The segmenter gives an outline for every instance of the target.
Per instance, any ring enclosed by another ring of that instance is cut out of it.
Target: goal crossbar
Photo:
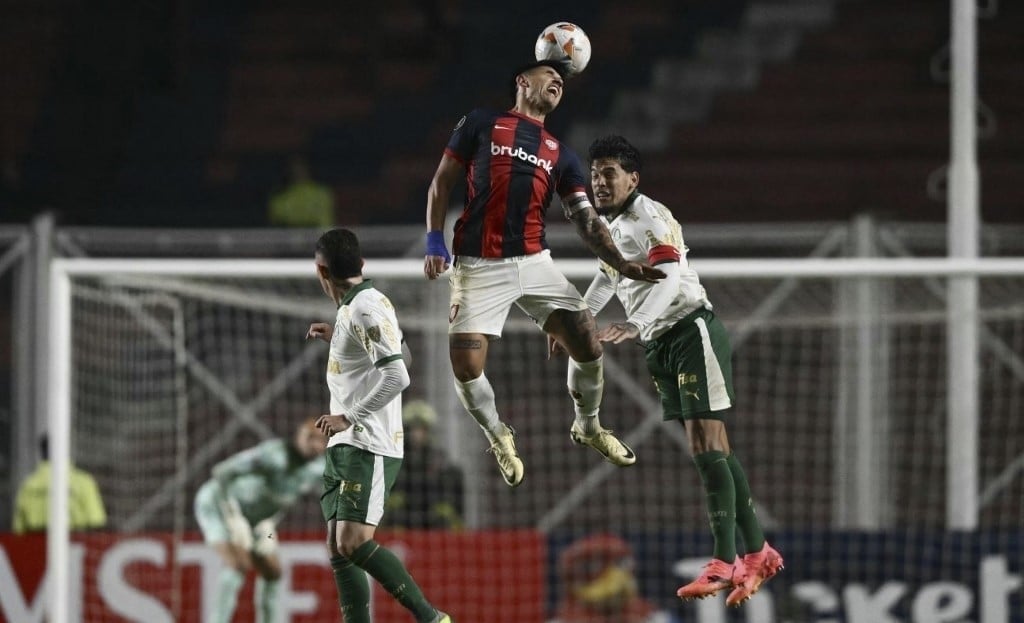
[[[76,277],[159,276],[187,276],[204,278],[241,277],[255,279],[315,278],[314,263],[310,259],[193,259],[57,258],[51,262],[49,293],[49,314],[50,332],[47,346],[51,390],[48,406],[52,478],[47,554],[51,593],[51,615],[54,620],[67,620],[68,611],[69,551],[68,499],[66,495],[69,473],[72,372],[68,350],[72,335],[72,279]],[[981,277],[1024,276],[1024,257],[1005,258],[831,258],[695,259],[691,264],[704,279],[905,278],[935,277],[969,279]],[[422,275],[422,261],[415,259],[368,259],[363,273],[378,278],[414,278]],[[556,260],[556,265],[567,277],[586,280],[596,272],[598,264],[595,259]]]
[[[691,266],[703,277],[779,278],[784,277],[847,277],[1004,276],[1024,274],[1024,257],[952,259],[946,258],[815,258],[705,259],[691,260]],[[313,260],[292,259],[148,259],[93,258],[62,258],[53,260],[53,273],[67,276],[125,274],[216,276],[246,276],[271,279],[314,275]],[[382,277],[409,277],[422,274],[422,261],[415,259],[367,259],[364,274]],[[556,260],[556,264],[563,273],[572,278],[588,277],[597,269],[597,260],[577,259]]]

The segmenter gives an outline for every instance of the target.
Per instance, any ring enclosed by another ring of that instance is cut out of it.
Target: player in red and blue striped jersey
[[[484,372],[489,340],[500,336],[511,305],[516,304],[570,355],[568,390],[575,403],[576,416],[569,433],[574,442],[591,446],[616,466],[635,463],[634,452],[600,425],[598,416],[603,390],[602,346],[596,336],[596,324],[578,291],[555,267],[545,240],[545,211],[555,192],[560,196],[566,217],[574,223],[581,238],[599,258],[633,280],[654,281],[665,275],[645,262],[624,260],[586,195],[586,179],[577,156],[543,127],[546,116],[561,102],[564,84],[563,67],[555,62],[543,61],[520,67],[513,75],[514,108],[503,113],[476,109],[458,122],[427,193],[427,247],[424,268],[426,278],[437,279],[452,263],[442,232],[452,189],[463,177],[467,186],[465,210],[455,225],[449,321],[450,354],[458,397],[486,434],[504,479],[509,486],[517,486],[523,478],[523,465],[515,447],[512,428],[500,421],[492,388]]]

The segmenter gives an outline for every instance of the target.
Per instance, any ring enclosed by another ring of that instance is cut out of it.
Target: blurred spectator
[[[303,157],[296,155],[289,160],[289,173],[287,186],[281,191],[270,198],[268,209],[269,221],[271,225],[289,227],[313,227],[323,229],[331,227],[335,222],[333,190],[331,188],[312,179],[308,163]]]
[[[41,460],[35,470],[22,483],[16,496],[13,522],[13,531],[18,534],[29,532],[39,532],[47,530],[49,507],[49,493],[51,477],[51,471],[48,459],[48,437],[44,435],[40,438],[39,445]],[[102,528],[106,525],[107,517],[103,502],[96,482],[90,474],[71,465],[69,476],[69,529],[73,531]]]
[[[440,528],[457,529],[462,527],[463,499],[463,475],[458,467],[448,462],[446,451],[437,446],[433,437],[437,422],[437,411],[423,400],[412,400],[403,406],[403,421],[405,448],[402,471],[395,484],[388,502],[388,516],[392,525],[412,529]]]
[[[559,577],[564,594],[557,608],[555,618],[547,623],[677,623],[678,619],[668,612],[657,608],[639,595],[637,580],[635,576],[633,552],[629,545],[619,537],[608,535],[595,535],[578,540],[561,553],[558,560]]]

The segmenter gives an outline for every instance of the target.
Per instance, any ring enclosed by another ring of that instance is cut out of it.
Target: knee
[[[459,350],[455,350],[450,353],[450,358],[453,374],[459,382],[466,382],[471,381],[477,378],[483,373],[484,363],[484,358],[477,356],[468,356]]]
[[[453,361],[453,375],[459,382],[463,383],[471,381],[479,377],[483,371],[481,366],[476,366],[465,363],[457,363]]]
[[[355,551],[368,540],[360,534],[343,534],[339,540],[338,549],[341,555],[347,558],[351,558]]]
[[[341,555],[337,541],[333,536],[329,536],[326,542],[327,549],[329,558],[333,558]]]
[[[693,456],[707,452],[721,452],[729,454],[730,448],[724,425],[716,420],[693,419],[687,423],[686,427],[690,450]]]

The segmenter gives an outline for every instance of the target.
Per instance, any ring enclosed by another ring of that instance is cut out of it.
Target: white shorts
[[[450,281],[451,287],[449,322],[449,333],[480,333],[491,336],[500,336],[512,304],[516,305],[542,328],[551,313],[558,309],[577,311],[587,310],[587,306],[579,292],[555,266],[548,249],[536,254],[506,258],[484,258],[461,256],[457,258]]]
[[[211,480],[198,489],[194,502],[194,510],[196,519],[206,543],[211,544],[229,541],[229,532],[217,504],[217,486]]]

